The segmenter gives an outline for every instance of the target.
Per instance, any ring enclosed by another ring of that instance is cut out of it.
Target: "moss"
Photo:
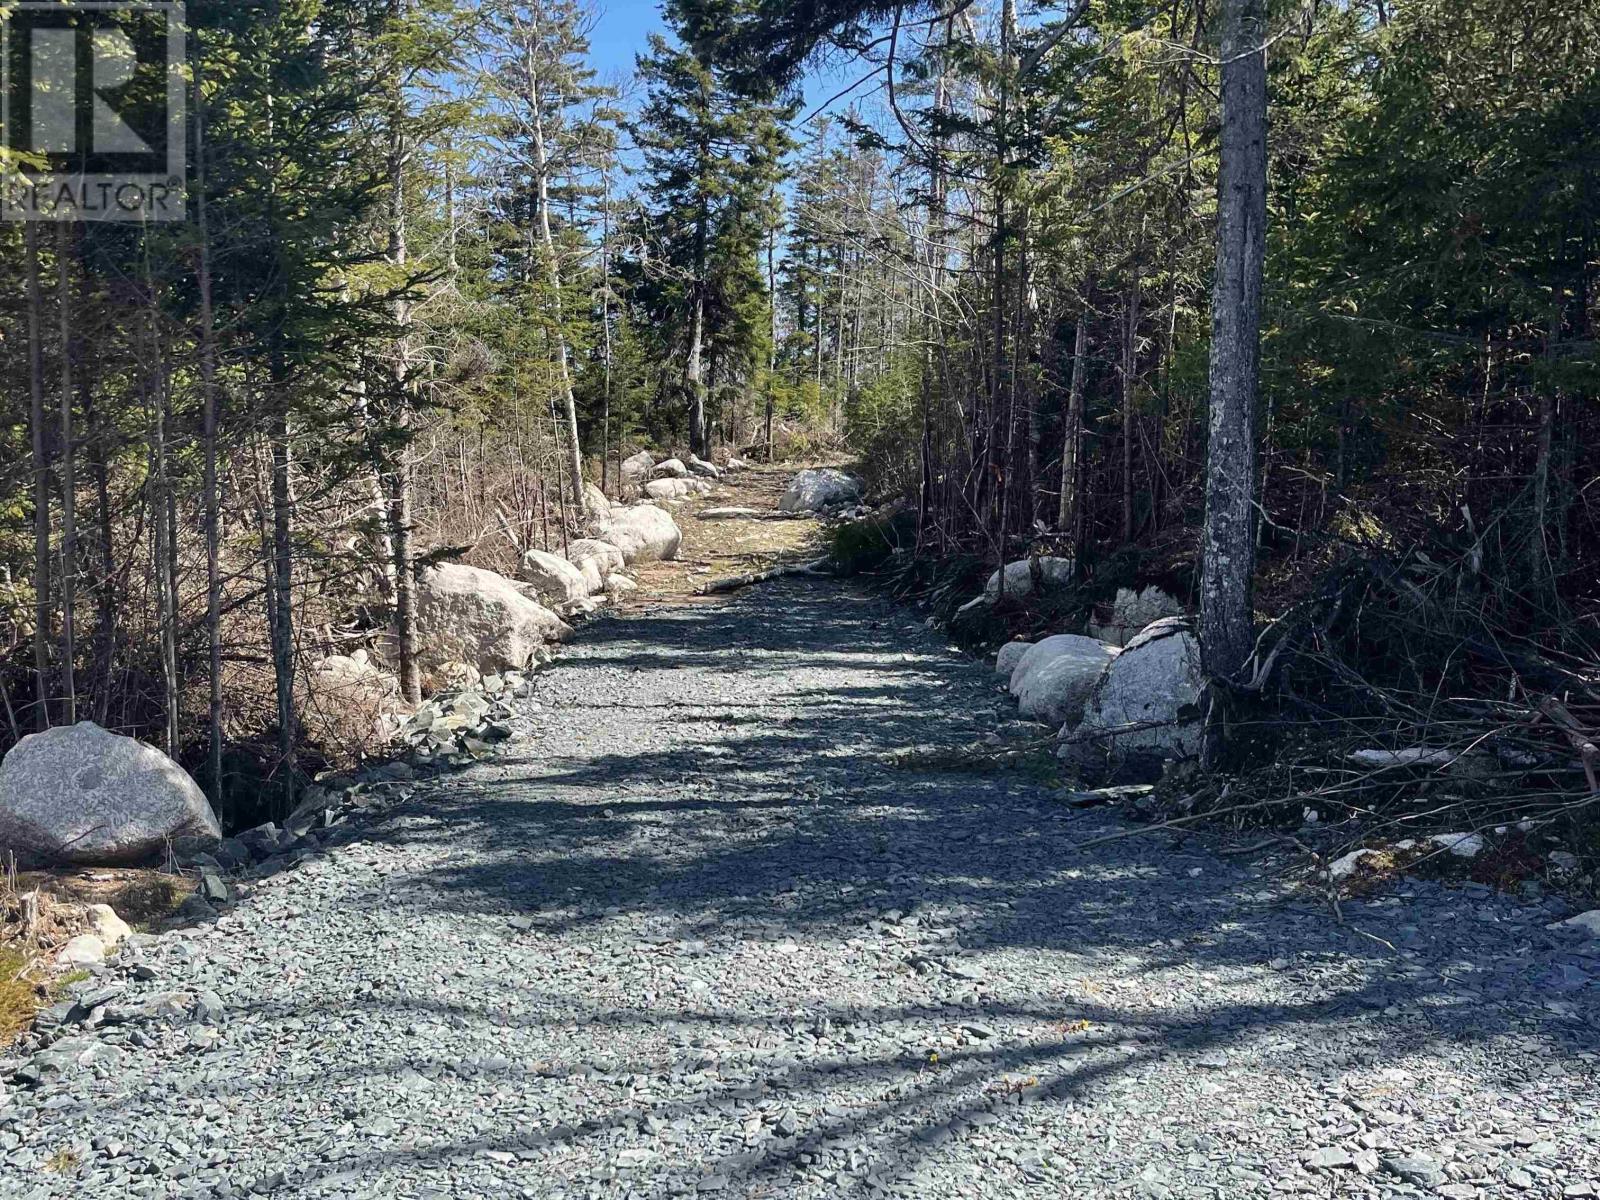
[[[8,1045],[20,1033],[28,1027],[45,1000],[28,976],[32,963],[29,957],[15,947],[0,947],[0,1046]]]

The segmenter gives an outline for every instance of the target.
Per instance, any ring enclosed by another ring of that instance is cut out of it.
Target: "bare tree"
[[[1201,654],[1207,675],[1214,680],[1232,677],[1246,661],[1253,644],[1254,501],[1255,497],[1260,340],[1266,220],[1266,121],[1265,0],[1225,0],[1222,11],[1222,129],[1210,371],[1210,401],[1201,593]],[[1212,716],[1220,708],[1213,690]],[[1214,753],[1220,738],[1208,737]],[[1214,736],[1220,727],[1215,719],[1210,724]]]

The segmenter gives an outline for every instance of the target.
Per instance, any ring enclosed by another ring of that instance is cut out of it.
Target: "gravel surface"
[[[777,583],[716,605],[656,609],[592,622],[538,683],[519,739],[497,757],[372,814],[306,861],[246,887],[244,899],[211,925],[144,940],[86,986],[102,1027],[71,1025],[0,1092],[0,1195],[73,1197],[298,1195],[379,1197],[798,1196],[1593,1196],[1600,1187],[1600,941],[1545,930],[1562,906],[1417,881],[1344,906],[1344,927],[1273,865],[1162,835],[1074,848],[1117,827],[1110,815],[1070,811],[1026,771],[962,765],[948,753],[1011,721],[986,665],[961,658],[906,612],[837,584]]]

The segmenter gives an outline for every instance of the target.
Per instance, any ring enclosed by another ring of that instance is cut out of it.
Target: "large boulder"
[[[687,463],[688,470],[693,474],[712,479],[719,479],[722,473],[720,469],[712,463],[702,459],[691,453]]]
[[[332,655],[318,661],[296,679],[296,705],[302,726],[311,741],[325,748],[341,748],[358,754],[368,752],[386,740],[391,725],[386,718],[406,707],[401,699],[399,678],[370,661],[367,651],[358,649],[350,655]]]
[[[1072,583],[1075,572],[1074,559],[1065,557],[1041,556],[1011,562],[991,574],[985,585],[983,597],[986,602],[994,604],[1004,594],[1007,598],[1022,599],[1039,592],[1065,587]]]
[[[1019,697],[1033,675],[1062,655],[1083,654],[1082,643],[1094,640],[1071,634],[1057,634],[1048,636],[1026,647],[1016,658],[1009,680],[1009,689],[1012,695]]]
[[[653,504],[640,504],[613,510],[612,524],[598,539],[613,545],[622,553],[625,563],[643,561],[670,560],[676,557],[681,540],[681,531],[669,513]]]
[[[524,553],[519,570],[519,577],[536,592],[541,602],[551,608],[557,609],[588,597],[594,589],[589,586],[581,569],[560,555],[537,549],[530,549]]]
[[[1020,716],[1055,726],[1078,722],[1097,683],[1118,654],[1118,650],[1095,639],[1073,635],[1061,635],[1072,640],[1058,645],[1048,659],[1028,674],[1018,694]]]
[[[1203,683],[1199,644],[1185,618],[1168,618],[1151,624],[1127,644],[1095,686],[1078,726],[1064,728],[1060,756],[1085,767],[1110,767],[1113,771],[1149,775],[1156,773],[1164,762],[1197,756],[1201,742],[1200,705]]]
[[[584,513],[586,528],[597,532],[603,530],[610,522],[610,502],[603,491],[593,483],[585,482],[583,490],[584,494]]]
[[[644,484],[644,492],[650,499],[666,501],[685,499],[691,492],[688,479],[670,478],[652,479]]]
[[[513,581],[490,571],[455,563],[442,563],[424,570],[417,579],[419,664],[430,674],[449,662],[466,662],[484,675],[524,669],[546,642],[565,640],[573,632],[558,615],[525,594]]]
[[[1002,646],[997,654],[994,673],[1008,681],[1023,654],[1034,644],[1026,641],[1014,641]]]
[[[1003,594],[1009,600],[1021,600],[1038,593],[1065,587],[1072,583],[1075,573],[1074,559],[1062,557],[1041,556],[1012,561],[990,575],[981,594],[962,606],[959,611],[963,613],[980,608],[994,605]]]
[[[159,857],[169,845],[187,851],[220,842],[221,828],[202,790],[182,768],[159,750],[86,721],[22,737],[0,764],[0,843],[24,860],[105,865],[144,861]]]
[[[620,462],[620,473],[623,481],[637,486],[650,477],[655,465],[654,457],[647,451],[641,451]]]
[[[829,468],[804,469],[792,480],[779,502],[778,509],[784,512],[820,511],[826,508],[859,501],[863,490],[859,481],[841,471]]]
[[[670,477],[677,478],[682,478],[688,475],[688,469],[682,461],[674,457],[661,462],[654,467],[653,474],[656,478]]]
[[[1152,585],[1137,591],[1127,588],[1119,588],[1111,607],[1109,618],[1105,622],[1091,621],[1088,627],[1089,634],[1112,645],[1124,646],[1140,632],[1155,621],[1184,615],[1183,605],[1159,587]]]
[[[626,564],[622,553],[615,545],[597,538],[585,538],[572,541],[567,548],[567,560],[584,572],[586,579],[593,573],[603,586],[613,571],[621,571]]]

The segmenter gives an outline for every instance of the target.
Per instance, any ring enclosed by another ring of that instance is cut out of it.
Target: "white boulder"
[[[644,484],[644,493],[653,500],[673,501],[684,499],[691,493],[687,479],[675,478],[660,478],[651,480]]]
[[[306,678],[307,685],[319,700],[332,703],[357,705],[376,709],[400,696],[399,679],[374,664],[366,651],[357,649],[352,655],[332,655],[314,662]]]
[[[1020,658],[1034,644],[1026,641],[1015,641],[1002,646],[997,655],[995,666],[995,674],[1009,680]]]
[[[106,956],[108,949],[102,940],[93,934],[80,934],[69,939],[56,954],[56,966],[69,970],[89,967],[99,964]]]
[[[557,608],[583,599],[590,595],[592,590],[579,567],[557,554],[537,549],[530,549],[524,553],[519,571],[520,579],[537,592],[540,601],[548,607]]]
[[[572,541],[567,548],[567,559],[582,570],[587,578],[591,570],[604,583],[614,571],[621,571],[625,565],[622,553],[615,545],[597,538],[585,538]]]
[[[624,482],[637,485],[649,478],[655,466],[655,460],[648,451],[641,451],[620,462],[620,473]]]
[[[653,475],[658,478],[666,477],[683,478],[689,474],[687,466],[680,460],[674,457],[655,465]]]
[[[580,571],[588,596],[604,590],[605,579],[596,560],[591,558],[572,564]]]
[[[859,481],[841,471],[829,468],[802,469],[791,482],[780,500],[778,507],[780,511],[789,512],[819,511],[832,506],[856,502],[862,496],[862,488]]]
[[[598,539],[617,547],[626,563],[670,560],[676,557],[681,540],[681,531],[669,513],[653,504],[641,504],[613,510],[613,523]]]
[[[132,935],[133,930],[108,904],[96,903],[88,906],[85,910],[85,919],[88,926],[88,932],[99,938],[108,951],[114,950],[123,940]]]
[[[603,530],[610,522],[610,501],[599,487],[587,481],[584,485],[584,500],[585,520],[588,528],[596,531]]]
[[[524,669],[546,642],[565,640],[573,632],[558,615],[524,593],[513,581],[490,571],[455,563],[441,563],[420,573],[417,588],[419,664],[430,674],[449,662],[464,662],[484,675]]]
[[[1600,939],[1600,909],[1594,909],[1566,919],[1546,925],[1547,930],[1564,930],[1586,934]]]
[[[1059,647],[1044,663],[1028,674],[1018,694],[1019,712],[1022,717],[1056,726],[1078,721],[1094,688],[1118,654],[1118,650],[1092,638],[1072,636],[1072,643]]]
[[[1199,707],[1203,686],[1199,644],[1185,619],[1170,618],[1152,623],[1123,649],[1096,685],[1076,729],[1064,728],[1061,756],[1085,766],[1110,765],[1113,769],[1128,766],[1145,773],[1167,760],[1191,758],[1199,753],[1201,734]]]
[[[1087,640],[1080,635],[1068,634],[1058,634],[1045,637],[1038,642],[1027,646],[1017,658],[1009,679],[1009,690],[1013,696],[1019,696],[1033,673],[1041,669],[1060,655],[1081,652],[1081,643]]]
[[[188,849],[221,839],[221,828],[202,790],[178,764],[155,748],[85,721],[22,737],[0,764],[0,844],[28,860],[93,864],[112,864],[141,861],[159,856],[169,844]]]
[[[722,471],[712,463],[702,459],[691,453],[687,463],[688,470],[693,474],[716,480],[721,477]]]
[[[296,706],[303,729],[310,740],[319,746],[364,752],[386,739],[386,717],[405,708],[398,677],[373,663],[364,649],[349,655],[331,655],[312,664],[311,668],[296,679]]]
[[[1184,608],[1178,601],[1160,588],[1153,585],[1136,592],[1127,588],[1119,588],[1112,603],[1110,618],[1104,623],[1091,621],[1088,628],[1090,635],[1117,646],[1125,646],[1140,632],[1155,621],[1184,615]]]
[[[636,591],[638,587],[637,583],[627,576],[619,573],[615,573],[607,578],[606,588],[607,594],[614,599],[626,596]]]
[[[1003,584],[1003,594],[1009,599],[1023,599],[1039,591],[1045,591],[1070,585],[1075,575],[1075,560],[1066,557],[1040,556],[1007,563],[1003,569],[993,572],[986,582],[982,599],[991,605],[1001,597]]]

